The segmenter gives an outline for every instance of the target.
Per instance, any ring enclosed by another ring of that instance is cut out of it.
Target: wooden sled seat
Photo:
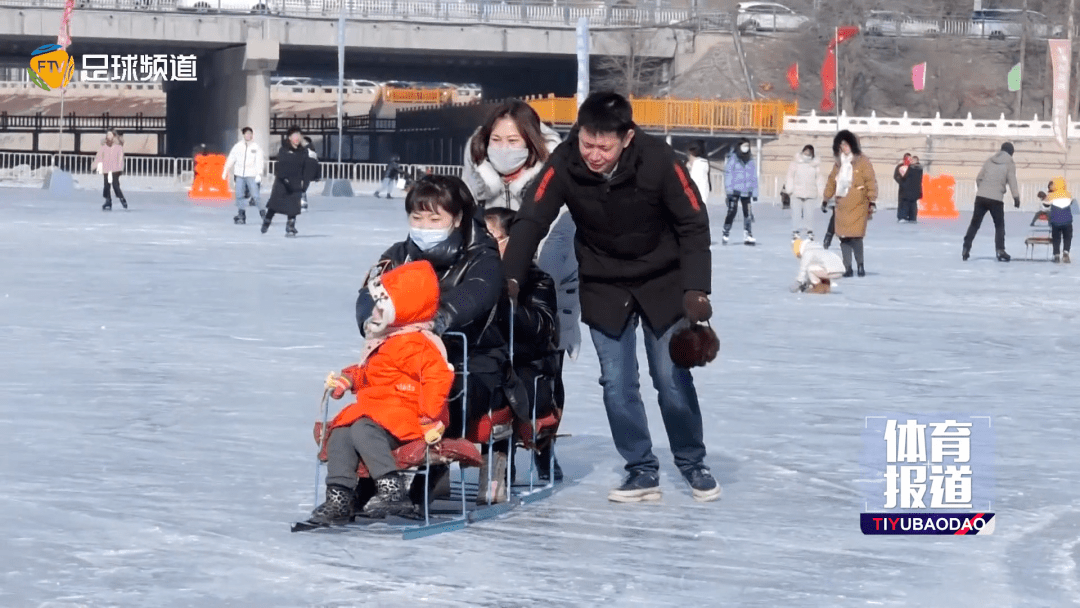
[[[478,467],[482,465],[483,459],[479,451],[470,440],[445,438],[430,446],[430,461],[427,449],[429,447],[423,439],[417,439],[403,445],[392,452],[399,470],[424,466],[430,462],[431,465],[447,465],[456,462],[462,467]],[[371,477],[362,460],[358,467],[357,473],[360,478],[366,478]]]

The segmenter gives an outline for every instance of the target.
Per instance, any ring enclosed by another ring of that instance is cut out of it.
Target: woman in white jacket
[[[813,217],[825,185],[825,179],[820,170],[820,160],[816,158],[813,145],[806,145],[789,165],[783,190],[791,196],[792,228],[793,232],[792,241],[800,239],[800,232],[804,230],[806,239],[813,240]]]
[[[524,101],[510,100],[496,107],[484,124],[473,134],[466,147],[462,178],[469,188],[481,210],[490,207],[505,207],[518,212],[525,191],[540,173],[551,152],[562,142],[559,134],[541,122],[535,110]],[[551,276],[555,283],[558,309],[559,339],[559,372],[555,379],[555,399],[560,410],[564,404],[564,390],[561,375],[561,367],[564,353],[576,360],[581,342],[577,260],[574,248],[575,225],[565,206],[539,248],[536,261],[539,268]],[[546,453],[540,455],[541,460],[549,457]],[[561,475],[556,468],[555,477]]]
[[[704,156],[704,145],[698,141],[688,146],[687,151],[687,167],[689,171],[691,179],[697,187],[703,203],[707,203],[711,192],[710,181],[710,163]]]
[[[466,147],[462,179],[467,184],[479,207],[506,207],[516,211],[520,209],[523,195],[528,186],[539,174],[550,153],[562,142],[559,134],[541,122],[534,109],[522,100],[511,100],[496,107],[489,118],[471,137]],[[580,344],[580,310],[577,293],[577,262],[573,247],[575,226],[565,207],[538,250],[537,265],[556,281],[560,314],[560,349],[576,359]]]

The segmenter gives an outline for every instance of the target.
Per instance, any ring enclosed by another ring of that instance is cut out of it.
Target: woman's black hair
[[[749,139],[744,137],[739,139],[735,145],[734,148],[735,153],[738,158],[745,163],[750,161],[752,153],[752,148],[746,152],[742,152],[741,148],[743,144],[751,145]]]
[[[846,141],[850,146],[853,155],[857,156],[861,154],[861,150],[857,136],[850,131],[845,129],[838,132],[834,137],[832,149],[835,157],[840,157],[840,147],[841,143]]]
[[[484,210],[483,215],[485,222],[494,222],[500,229],[504,235],[509,235],[511,225],[516,216],[516,212],[510,208],[504,207],[491,207]]]
[[[813,146],[808,144],[801,150],[804,152],[809,151],[812,159],[815,155],[815,150]]]
[[[469,189],[462,180],[454,176],[436,175],[425,175],[418,180],[405,198],[405,208],[407,215],[417,211],[434,211],[441,210],[453,216],[461,218],[459,229],[466,243],[471,242],[473,226],[477,205]]]

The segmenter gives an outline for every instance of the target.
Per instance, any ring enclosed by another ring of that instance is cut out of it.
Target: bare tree
[[[644,54],[645,48],[655,36],[656,29],[632,28],[619,33],[618,38],[624,50],[622,55],[603,55],[598,57],[593,65],[593,71],[596,77],[591,88],[595,90],[611,90],[626,96],[645,96],[655,94],[662,83],[665,73],[663,62]]]

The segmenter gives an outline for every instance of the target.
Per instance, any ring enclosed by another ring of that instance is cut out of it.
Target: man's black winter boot
[[[863,264],[858,264],[857,269],[857,276],[862,277],[864,277],[866,274]]]

